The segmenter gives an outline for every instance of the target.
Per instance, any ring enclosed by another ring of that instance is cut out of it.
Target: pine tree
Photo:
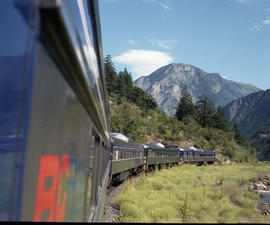
[[[219,106],[217,109],[216,113],[214,115],[214,125],[213,125],[214,127],[222,130],[227,131],[230,129],[230,126],[226,117],[225,116],[223,111],[221,107]]]
[[[120,79],[122,79],[122,91],[121,95],[122,94],[128,98],[128,100],[131,96],[132,91],[133,87],[133,85],[131,73],[128,72],[126,68],[124,68],[124,71],[120,71],[119,74]]]
[[[174,116],[179,120],[182,120],[185,116],[190,115],[194,115],[195,109],[194,105],[192,101],[192,98],[190,94],[186,85],[185,85],[182,91],[181,92],[181,96],[177,107],[176,112]]]
[[[238,127],[238,124],[237,123],[233,125],[233,129],[235,133],[235,137],[234,137],[237,143],[239,143],[241,145],[245,145],[246,143],[245,139],[242,135]]]
[[[212,127],[214,124],[214,120],[215,108],[213,102],[209,99],[207,95],[200,95],[196,104],[197,112],[198,112],[197,116],[197,120],[201,125],[203,127]]]
[[[109,94],[113,92],[115,90],[117,81],[117,73],[115,69],[112,61],[112,57],[109,55],[107,55],[104,60],[105,73],[106,79],[106,84]]]

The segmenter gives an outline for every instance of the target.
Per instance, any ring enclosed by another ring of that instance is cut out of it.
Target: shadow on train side
[[[156,168],[160,169],[166,167],[170,167],[174,165],[181,165],[184,163],[190,163],[199,165],[199,166],[205,163],[213,164],[216,160],[214,151],[210,150],[197,149],[193,147],[185,147],[187,148],[165,146],[164,144],[160,143],[140,144],[135,142],[130,138],[122,134],[118,133],[111,133],[112,153],[113,151],[112,162],[112,166],[110,176],[111,178],[109,183],[113,184],[121,182],[125,179],[132,175],[137,174],[143,171],[147,171],[152,170]]]

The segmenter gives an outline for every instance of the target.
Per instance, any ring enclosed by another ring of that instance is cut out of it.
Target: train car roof
[[[116,146],[116,145],[120,146],[135,147],[140,148],[144,148],[144,145],[140,143],[137,143],[132,139],[120,133],[112,133],[111,131],[110,135],[111,139],[111,144]]]
[[[162,143],[158,142],[152,142],[149,144],[145,144],[150,148],[160,148],[158,149],[163,148],[164,150],[165,147]]]
[[[187,151],[197,151],[197,149],[195,147],[191,146],[189,147],[185,147],[184,150]]]
[[[184,148],[178,147],[171,147],[170,150],[175,150],[184,151]]]
[[[118,139],[124,142],[128,143],[133,139],[131,139],[124,135],[120,133],[112,133],[111,131],[110,135],[112,139],[113,140]]]

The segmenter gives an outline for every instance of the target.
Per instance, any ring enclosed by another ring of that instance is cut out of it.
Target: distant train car
[[[122,181],[131,175],[137,174],[143,170],[144,160],[144,145],[135,142],[131,139],[122,134],[118,133],[111,133],[112,152],[113,152],[112,160],[111,179],[112,182],[120,182]]]
[[[146,150],[146,168],[151,169],[155,168],[156,166],[159,168],[163,168],[161,167],[177,164],[179,164],[180,160],[180,151],[177,149],[170,148],[166,148],[165,146],[160,143],[150,143],[152,144],[148,144]]]
[[[199,165],[206,163],[211,164],[215,162],[215,152],[211,150],[195,149],[197,148],[192,147],[188,147],[183,150],[185,151],[181,151],[181,158],[183,162],[194,163],[195,163]]]
[[[0,221],[101,221],[110,167],[110,147],[107,103],[99,20],[98,0],[0,0],[0,7],[0,165]]]

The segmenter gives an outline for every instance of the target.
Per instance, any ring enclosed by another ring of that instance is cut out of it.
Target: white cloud
[[[252,31],[258,31],[262,30],[262,27],[264,26],[258,25],[254,25],[249,29]]]
[[[157,46],[164,49],[169,49],[174,48],[172,47],[178,43],[178,41],[176,40],[168,40],[152,39],[148,39],[148,40],[153,46]]]
[[[131,39],[128,39],[128,43],[131,45],[135,45],[135,41]]]
[[[158,0],[143,0],[143,1],[152,3],[150,2],[156,2]]]
[[[263,20],[262,23],[265,24],[270,24],[270,19],[265,19],[267,20]]]
[[[268,8],[265,10],[269,12],[270,10],[270,8]]]
[[[161,67],[170,63],[172,63],[173,59],[168,53],[159,51],[155,51],[140,49],[127,49],[129,50],[125,52],[118,56],[113,57],[114,61],[124,65],[126,65],[130,67],[131,72],[133,72],[135,76],[134,79],[138,78],[139,76],[148,75],[153,72],[157,69]]]
[[[106,2],[111,3],[118,2],[120,0],[103,0]]]
[[[166,10],[172,10],[172,8],[170,7],[168,2],[164,3],[161,3],[161,6]]]
[[[255,3],[258,1],[256,0],[237,0],[235,1],[241,4],[248,4]]]

